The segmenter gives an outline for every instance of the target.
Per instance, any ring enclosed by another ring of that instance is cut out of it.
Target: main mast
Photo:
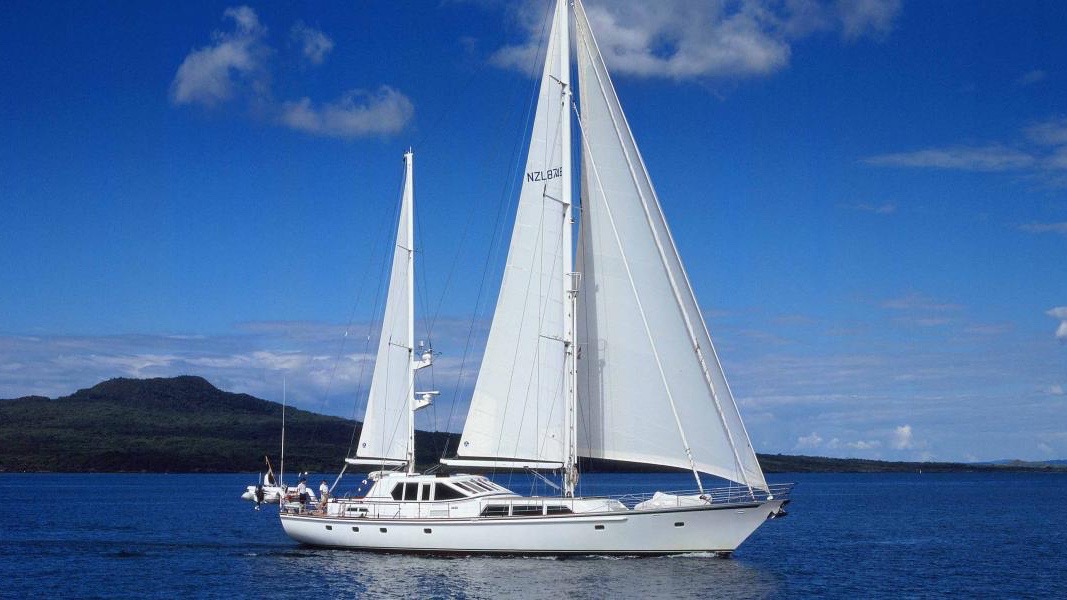
[[[564,429],[565,446],[564,450],[563,473],[564,495],[573,498],[579,475],[577,469],[577,360],[576,323],[578,286],[580,278],[573,268],[573,227],[571,133],[570,113],[572,98],[570,83],[570,46],[568,0],[557,0],[555,19],[559,34],[558,71],[560,78],[558,82],[561,88],[560,111],[561,162],[562,192],[561,202],[564,208],[563,240],[563,304],[565,312],[564,327],[564,336],[566,395],[566,409]]]

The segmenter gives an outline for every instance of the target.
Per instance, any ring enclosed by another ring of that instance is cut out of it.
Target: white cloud
[[[372,93],[353,89],[338,100],[318,106],[307,96],[293,101],[279,102],[272,98],[270,87],[269,57],[275,52],[266,42],[267,29],[260,22],[254,10],[246,6],[226,9],[223,17],[233,21],[235,29],[230,33],[214,32],[212,45],[195,50],[185,57],[171,85],[171,99],[176,104],[198,104],[209,107],[243,96],[255,102],[256,114],[271,116],[278,124],[315,135],[346,138],[393,133],[403,129],[411,119],[414,112],[413,104],[405,95],[384,84]],[[313,64],[321,64],[334,47],[334,41],[324,33],[299,21],[290,30],[290,38],[296,42],[304,59]]]
[[[841,208],[863,212],[867,212],[879,215],[890,215],[895,213],[897,209],[896,204],[887,202],[880,204],[862,203],[851,205],[840,205]]]
[[[837,0],[835,7],[837,15],[841,22],[842,28],[842,35],[847,39],[855,39],[868,35],[877,37],[887,35],[892,29],[895,20],[901,8],[901,0]]]
[[[897,426],[892,435],[891,445],[894,449],[903,450],[910,449],[914,447],[913,435],[911,426],[908,425]]]
[[[963,308],[957,304],[939,302],[921,293],[913,292],[903,296],[886,300],[881,303],[881,307],[894,310],[907,311],[929,311],[934,312],[955,311]]]
[[[1064,395],[1064,387],[1058,384],[1054,384],[1047,388],[1047,392],[1049,395],[1060,396]]]
[[[299,21],[291,28],[290,37],[301,46],[303,55],[311,64],[318,65],[323,63],[326,56],[334,47],[334,41],[323,32],[308,26],[303,21]]]
[[[927,149],[909,152],[885,154],[871,157],[863,160],[868,164],[879,166],[911,167],[993,172],[1018,170],[1030,167],[1036,164],[1036,158],[1028,153],[998,144],[990,144],[985,146],[963,146]]]
[[[171,99],[176,104],[200,104],[210,107],[231,99],[235,93],[235,87],[247,82],[254,90],[262,90],[266,80],[265,62],[270,52],[263,40],[267,30],[260,23],[254,10],[246,6],[225,9],[224,17],[234,21],[235,31],[227,33],[215,31],[213,44],[190,52],[179,67],[171,86]]]
[[[1067,187],[1067,117],[1053,117],[1022,128],[1016,139],[1009,141],[997,141],[980,144],[956,145],[877,155],[865,158],[862,162],[875,166],[955,170],[977,172],[1004,172],[1021,173],[1050,187]]]
[[[1047,146],[1062,146],[1067,145],[1067,117],[1058,117],[1049,119],[1031,125],[1025,128],[1024,132],[1027,138],[1034,143]]]
[[[796,447],[801,449],[808,448],[810,449],[817,448],[822,445],[823,438],[813,431],[809,436],[803,436],[798,438]]]
[[[1046,314],[1061,321],[1055,333],[1056,338],[1067,343],[1067,306],[1062,306],[1053,308],[1047,311]]]
[[[1016,81],[1017,84],[1021,86],[1027,86],[1041,81],[1047,78],[1047,73],[1042,70],[1036,69],[1028,72],[1019,77]]]
[[[881,448],[882,444],[879,440],[868,440],[842,441],[838,438],[834,438],[825,446],[830,449],[847,449],[864,451],[871,450],[875,450]]]
[[[1059,222],[1055,223],[1033,223],[1023,224],[1019,226],[1020,230],[1032,233],[1054,233],[1063,235],[1067,235],[1067,222]]]
[[[388,86],[382,86],[375,92],[371,93],[359,90],[350,91],[337,101],[317,107],[306,97],[294,102],[285,102],[282,108],[281,122],[290,128],[318,135],[333,137],[350,138],[373,134],[393,133],[402,129],[410,120],[414,111],[411,101],[400,92]]]
[[[662,0],[652,3],[641,0],[615,0],[611,2],[589,2],[586,10],[602,54],[613,72],[639,77],[681,79],[709,77],[741,77],[766,75],[787,67],[795,40],[819,31],[840,31],[843,39],[853,41],[866,36],[881,37],[890,31],[900,10],[900,0],[855,0],[832,2],[797,0],[782,3],[768,0],[748,0],[740,3],[710,2],[703,0]],[[513,10],[530,37],[525,42],[500,48],[489,59],[497,66],[530,72],[540,43],[546,11],[543,3],[528,2]]]

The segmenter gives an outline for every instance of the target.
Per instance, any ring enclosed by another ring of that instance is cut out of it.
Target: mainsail
[[[572,228],[570,214],[570,109],[568,38],[568,18],[565,3],[558,3],[554,16],[528,153],[506,265],[487,344],[457,454],[462,457],[482,457],[529,462],[563,463],[564,458],[567,381],[564,352],[569,334],[565,302],[565,274],[572,270]]]
[[[584,278],[578,314],[578,334],[583,354],[579,366],[579,453],[585,456],[671,466],[709,473],[765,490],[765,481],[714,350],[698,306],[650,180],[580,3],[575,1],[577,52],[581,116],[583,206],[579,266]]]

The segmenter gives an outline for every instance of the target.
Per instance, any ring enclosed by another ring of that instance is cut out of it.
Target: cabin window
[[[403,499],[403,483],[396,483],[391,491],[391,495],[393,499],[398,501]]]
[[[509,505],[487,505],[482,511],[481,515],[487,517],[499,517],[508,516],[509,512]]]
[[[602,524],[598,524],[596,525],[595,526],[595,530],[604,530],[605,528],[606,527]]]
[[[359,531],[359,527],[352,527],[352,531],[358,533]]]
[[[435,500],[452,500],[466,497],[463,493],[441,482],[437,482],[435,485],[435,489],[434,494]]]
[[[409,482],[404,484],[405,488],[404,499],[408,501],[416,501],[418,498],[418,483],[414,482]]]
[[[540,505],[533,506],[529,505],[517,505],[513,507],[512,512],[513,516],[526,516],[541,515],[543,512],[543,507]]]
[[[325,528],[326,530],[330,531],[334,528],[330,525],[326,525]]]
[[[682,527],[684,526],[684,522],[675,522],[674,525],[676,527]]]
[[[419,497],[421,501],[430,501],[431,485],[429,484],[420,484],[420,495]]]
[[[546,514],[550,515],[563,514],[571,514],[572,512],[570,508],[565,506],[551,505],[546,507]]]
[[[424,530],[423,530],[425,534],[430,534],[432,533],[432,529],[430,528],[424,528]]]

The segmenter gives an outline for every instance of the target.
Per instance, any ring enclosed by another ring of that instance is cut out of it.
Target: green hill
[[[34,396],[0,402],[0,471],[101,472],[216,472],[257,471],[263,469],[263,455],[270,454],[276,463],[280,446],[282,405],[246,395],[221,391],[200,377],[186,376],[163,379],[113,379],[55,400]],[[286,409],[286,470],[337,471],[353,437],[354,421],[290,408]],[[434,462],[446,436],[419,432],[420,462]]]

